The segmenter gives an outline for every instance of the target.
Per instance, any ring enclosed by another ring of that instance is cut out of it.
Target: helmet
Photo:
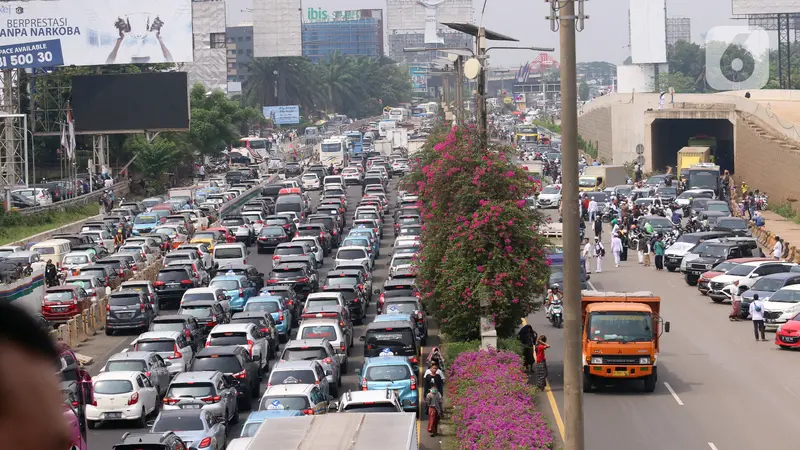
[[[556,283],[552,285],[551,289],[555,289],[556,290],[560,288],[559,284],[557,283]]]

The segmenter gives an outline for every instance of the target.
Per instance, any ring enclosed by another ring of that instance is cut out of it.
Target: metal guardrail
[[[31,215],[47,211],[62,211],[71,207],[96,203],[106,189],[100,189],[87,194],[63,200],[52,204],[53,205],[31,207],[17,210],[20,215],[25,216]],[[128,181],[123,181],[113,185],[111,188],[118,199],[123,194],[130,192],[130,185]],[[99,203],[98,208],[99,211]]]

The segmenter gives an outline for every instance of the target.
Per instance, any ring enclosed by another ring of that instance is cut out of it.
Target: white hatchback
[[[262,334],[254,323],[237,323],[235,324],[225,324],[217,325],[211,330],[207,339],[206,346],[224,346],[235,345],[243,348],[249,351],[251,358],[255,361],[259,361],[259,366],[261,370],[266,371],[269,369],[269,349],[266,336]]]
[[[145,427],[147,416],[157,411],[159,398],[157,390],[143,373],[136,371],[119,371],[117,372],[102,372],[93,378],[94,402],[86,406],[87,427],[91,429],[100,421],[136,421],[140,427]]]
[[[349,262],[366,263],[370,272],[373,268],[373,262],[367,250],[362,247],[340,247],[335,258],[335,264],[340,264],[344,262]]]
[[[301,181],[302,185],[305,190],[319,190],[321,187],[321,183],[317,174],[310,172],[305,174],[301,177]]]
[[[293,238],[291,242],[302,242],[306,243],[310,246],[310,250],[314,255],[317,267],[322,267],[324,255],[322,246],[320,245],[318,237],[306,236],[299,236],[294,238]]]

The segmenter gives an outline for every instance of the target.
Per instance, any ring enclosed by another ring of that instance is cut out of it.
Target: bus
[[[520,137],[525,137],[527,142],[538,142],[539,132],[538,128],[532,125],[528,124],[522,124],[517,126],[515,130],[514,141],[515,144],[519,144]]]
[[[252,137],[244,137],[239,140],[239,147],[247,150],[252,160],[259,162],[268,159],[271,146],[270,142],[265,138],[250,136]]]
[[[360,154],[363,150],[363,137],[361,132],[357,130],[352,131],[345,132],[345,136],[351,141],[352,145],[352,154],[355,155]]]
[[[409,119],[410,115],[410,111],[405,108],[392,108],[389,113],[389,118],[396,121],[401,122],[405,121],[405,120]]]
[[[319,144],[319,159],[322,165],[326,168],[332,165],[336,168],[340,170],[347,166],[348,152],[347,138],[343,136],[334,136],[323,140],[321,144]]]

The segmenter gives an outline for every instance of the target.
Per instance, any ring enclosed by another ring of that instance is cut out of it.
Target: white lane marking
[[[666,387],[671,394],[672,396],[675,400],[680,406],[684,406],[684,404],[676,393],[670,385],[666,382],[664,382],[665,387]]]
[[[718,450],[716,446],[712,442],[708,442],[708,446],[709,446],[711,450]]]
[[[123,353],[128,351],[128,348],[127,347],[121,350],[122,353],[123,351]]]

